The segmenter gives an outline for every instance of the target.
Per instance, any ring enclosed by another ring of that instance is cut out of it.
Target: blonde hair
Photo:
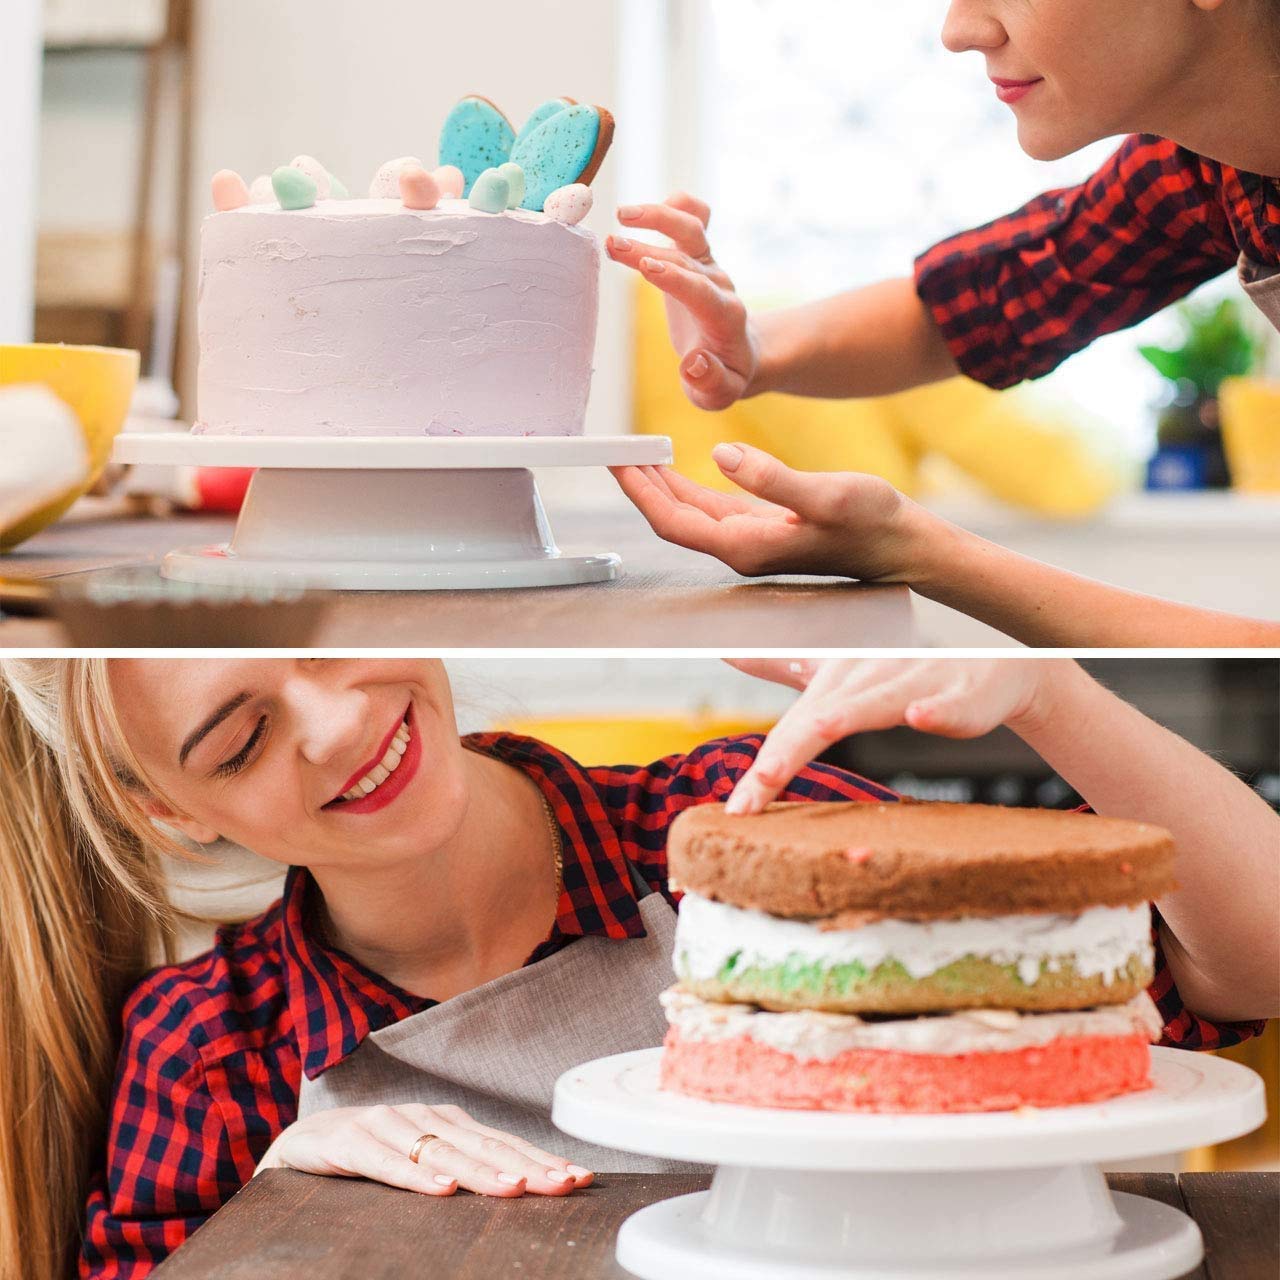
[[[183,850],[149,821],[135,799],[146,780],[119,731],[108,682],[106,659],[0,659],[0,1277],[55,1280],[71,1273],[82,1220],[88,1175],[101,1152],[118,1043],[120,1010],[128,989],[146,969],[170,956],[175,915],[166,902],[162,858]]]

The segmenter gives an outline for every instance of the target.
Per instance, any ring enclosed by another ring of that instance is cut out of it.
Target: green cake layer
[[[677,953],[675,964],[681,987],[707,1001],[754,1004],[771,1011],[810,1009],[839,1013],[916,1013],[975,1008],[1004,1008],[1026,1010],[1065,1010],[1126,1002],[1145,988],[1153,976],[1147,959],[1134,953],[1121,971],[1108,976],[1078,973],[1073,955],[1058,958],[1052,968],[1043,963],[1033,981],[1025,983],[1016,964],[1004,965],[970,954],[924,977],[914,978],[899,961],[889,959],[870,970],[856,961],[828,965],[796,956],[779,965],[764,967],[742,964],[742,952],[733,955],[713,978],[692,978],[685,954]]]

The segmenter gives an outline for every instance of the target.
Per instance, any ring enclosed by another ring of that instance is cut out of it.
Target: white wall
[[[0,23],[0,342],[25,342],[31,338],[34,278],[35,179],[40,76],[41,12],[39,0],[4,0],[4,13]]]
[[[235,168],[249,180],[305,152],[316,156],[343,179],[353,193],[363,192],[381,162],[406,153],[435,161],[439,127],[455,100],[473,92],[493,98],[517,125],[539,101],[561,94],[610,107],[619,120],[614,150],[594,184],[596,207],[587,225],[603,233],[611,226],[620,166],[625,166],[628,131],[643,129],[643,121],[627,117],[619,102],[620,5],[605,0],[476,0],[459,6],[412,0],[354,4],[347,0],[207,0],[199,6],[195,214],[209,210],[208,177],[220,167]],[[595,379],[587,430],[602,434],[626,429],[629,379],[629,329],[622,271],[605,265]],[[653,12],[663,8],[662,0],[645,0]],[[186,343],[186,360],[194,360],[194,343]]]

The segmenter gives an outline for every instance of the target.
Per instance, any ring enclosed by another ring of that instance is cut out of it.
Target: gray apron
[[[1280,268],[1264,266],[1242,255],[1238,265],[1239,278],[1247,294],[1277,330],[1280,330]]]
[[[302,1077],[298,1118],[333,1108],[408,1103],[457,1105],[482,1122],[601,1173],[689,1171],[690,1165],[619,1152],[569,1137],[550,1122],[554,1082],[564,1071],[601,1056],[660,1045],[667,1027],[658,996],[671,983],[676,914],[670,903],[630,867],[647,936],[620,940],[584,935],[543,959],[372,1033],[351,1055],[313,1080]]]

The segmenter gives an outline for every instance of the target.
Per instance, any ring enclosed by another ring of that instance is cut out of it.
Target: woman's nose
[[[942,31],[942,44],[951,52],[960,52],[995,49],[1006,43],[1007,35],[1002,24],[994,13],[992,0],[951,0]]]
[[[318,764],[327,763],[345,751],[351,751],[363,746],[375,726],[370,725],[368,701],[358,689],[336,687],[328,681],[302,677],[289,682],[285,692],[298,728],[299,746],[306,759]]]

